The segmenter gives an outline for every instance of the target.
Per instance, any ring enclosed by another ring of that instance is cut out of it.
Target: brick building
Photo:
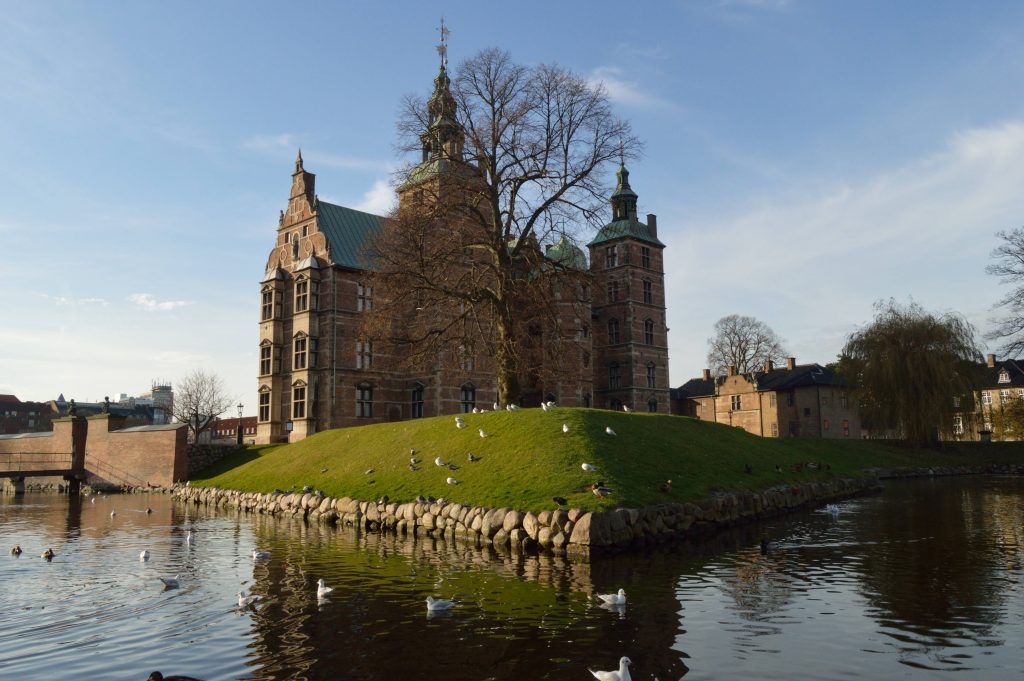
[[[701,378],[692,379],[672,392],[672,412],[739,427],[755,435],[773,437],[861,438],[862,434],[857,404],[831,370],[818,364],[797,365],[794,358],[789,358],[785,368],[776,368],[768,361],[760,372],[738,373],[731,367],[726,376],[712,377],[706,368]]]
[[[978,384],[981,390],[969,400],[966,395],[952,397],[954,409],[963,409],[953,416],[952,437],[958,440],[974,440],[989,439],[1005,441],[1022,439],[1024,431],[1024,368],[1018,360],[1010,359],[998,360],[994,354],[988,354],[985,363],[977,366]]]
[[[368,240],[382,229],[383,217],[318,200],[314,174],[306,170],[300,153],[296,160],[287,207],[280,215],[275,244],[269,255],[260,288],[257,443],[297,440],[326,429],[489,408],[497,395],[490,357],[469,358],[457,366],[439,366],[425,375],[383,370],[371,344],[360,339],[361,314],[373,307],[373,293],[363,252]],[[579,375],[570,382],[527,386],[522,402],[525,407],[550,398],[565,406],[627,407],[667,413],[669,409],[668,358],[662,242],[658,241],[655,215],[648,215],[646,224],[637,219],[637,196],[628,183],[628,171],[620,165],[617,188],[611,197],[612,219],[589,244],[590,258],[566,239],[544,246],[544,255],[553,262],[591,272],[584,301],[592,306],[591,323],[579,328],[581,351]],[[414,196],[415,182],[431,180],[443,189],[443,173],[462,167],[463,134],[457,123],[446,70],[442,64],[430,102],[430,124],[424,135],[423,161],[398,192],[400,204]]]

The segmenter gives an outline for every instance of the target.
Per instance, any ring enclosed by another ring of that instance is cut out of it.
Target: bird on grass
[[[470,462],[474,462],[480,460],[480,457],[476,456],[471,452],[467,454],[467,460]]]
[[[456,424],[457,428],[462,429],[467,427],[465,423],[460,420],[456,422]]]
[[[258,549],[254,548],[252,552],[252,560],[257,561],[268,559],[270,557],[270,553],[266,551],[259,551]]]
[[[548,408],[551,409],[555,407],[556,405],[557,404],[553,401],[549,401],[546,403]]]
[[[21,545],[17,545],[10,550],[10,554],[16,556],[20,556],[23,552],[20,546]]]
[[[317,598],[321,599],[334,590],[334,588],[326,586],[325,580],[323,578],[319,578],[317,586]]]
[[[443,467],[447,466],[447,463],[443,461],[442,457],[439,456],[435,458],[434,462],[436,466],[440,466]]]
[[[431,595],[426,598],[427,607],[428,611],[437,611],[450,609],[455,605],[455,601],[443,599],[434,599]]]
[[[597,597],[605,603],[616,605],[621,605],[626,603],[626,595],[624,589],[620,588],[617,593],[611,594],[597,594]]]
[[[195,677],[180,675],[176,675],[164,676],[160,671],[154,671],[148,677],[147,681],[204,681]]]
[[[414,456],[410,458],[410,464],[414,465],[420,463],[420,460]]]
[[[551,499],[556,505],[561,506],[565,506],[569,503],[564,497],[556,496]]]
[[[389,496],[387,495],[383,495],[383,496],[379,498],[377,503],[381,505],[385,505],[389,503]]]
[[[489,436],[490,435],[486,431],[481,428],[479,430],[479,434],[481,438],[485,438]]]
[[[610,426],[606,426],[605,430],[606,434],[610,435],[611,436],[616,436],[617,434]]]
[[[238,608],[242,609],[251,607],[260,599],[260,595],[247,595],[242,591],[238,591]]]
[[[144,550],[140,553],[139,558],[140,562],[145,562],[149,560],[150,556],[150,552],[148,550]]]
[[[563,423],[562,428],[562,432],[566,434],[569,433],[569,427],[567,423]]]
[[[321,474],[324,474],[328,472],[328,468],[324,467],[326,468],[322,468],[320,471]]]
[[[597,496],[603,498],[608,496],[613,493],[613,489],[604,486],[601,482],[597,482],[592,485],[591,489],[593,493]]]
[[[313,487],[309,485],[303,485],[302,489],[303,493],[312,493],[313,491]]]
[[[775,472],[778,473],[782,473],[783,471],[782,467],[780,465],[776,464],[775,467]]]
[[[446,483],[450,485],[454,485],[459,484],[459,481],[453,477],[447,477],[446,482]]]
[[[615,671],[597,671],[587,668],[598,681],[631,681],[631,677],[628,668],[632,661],[627,657],[623,656],[620,660],[619,668]]]
[[[624,412],[628,413],[633,411],[634,410],[630,407],[624,404],[623,407],[622,406]]]
[[[375,471],[375,469],[370,468],[372,469],[367,469],[364,474],[366,475],[370,475],[374,473]]]
[[[669,493],[672,489],[672,480],[668,480],[659,486],[660,491],[664,493]]]
[[[500,410],[500,406],[498,402],[494,402],[493,405],[493,410],[496,411]]]
[[[546,413],[549,409],[549,407],[547,403],[546,402],[542,402],[541,405],[542,410]]]
[[[457,470],[461,467],[453,463],[449,462],[446,467],[450,470]]]
[[[413,464],[409,464],[409,469],[411,472],[415,472],[419,470],[418,467]]]
[[[159,577],[158,578],[163,584],[165,590],[174,589],[179,588],[180,584],[179,579],[179,575],[175,575],[173,578],[169,578]]]
[[[581,468],[585,471],[591,472],[595,472],[596,471],[596,467],[589,463],[582,463]]]
[[[41,555],[42,558],[48,561],[52,560],[52,558],[56,555],[52,549],[53,548],[47,548]]]

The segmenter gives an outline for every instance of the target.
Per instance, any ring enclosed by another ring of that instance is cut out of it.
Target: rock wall
[[[190,444],[188,447],[188,471],[189,477],[215,463],[216,463],[232,452],[237,451],[237,447],[233,445],[222,445]]]

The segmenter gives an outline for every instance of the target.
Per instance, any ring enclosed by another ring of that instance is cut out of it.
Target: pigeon
[[[450,485],[454,485],[459,484],[459,481],[453,477],[447,477],[446,482],[446,483]]]
[[[628,670],[628,666],[632,663],[629,658],[624,656],[620,660],[619,669],[616,671],[597,671],[587,668],[598,681],[631,681],[631,677]]]
[[[610,488],[606,487],[600,483],[594,483],[591,488],[594,494],[599,497],[606,497],[610,495],[614,491]]]
[[[610,426],[606,426],[605,431],[608,435],[612,436],[616,436],[617,434]]]
[[[592,472],[596,472],[596,467],[591,464],[587,463],[583,463],[582,462],[581,467],[584,471]]]
[[[623,411],[627,413],[634,411],[628,406],[624,404],[623,407]]]
[[[326,586],[325,581],[322,577],[318,580],[317,591],[317,598],[321,599],[334,590],[334,588]]]
[[[559,506],[564,506],[568,504],[568,501],[564,497],[556,496],[552,498],[554,503]]]
[[[439,455],[438,457],[436,457],[434,461],[435,465],[439,466],[443,466],[442,467],[447,465]]]
[[[563,423],[562,428],[562,432],[566,434],[569,432],[569,427],[567,423]]]
[[[672,489],[672,480],[668,480],[659,486],[660,491],[664,493],[669,493]]]
[[[252,560],[257,561],[267,559],[270,557],[270,553],[266,551],[259,551],[258,549],[254,548],[252,552]]]
[[[479,434],[481,438],[485,438],[489,436],[489,434],[481,428],[479,430]]]
[[[41,557],[48,561],[52,560],[55,554],[51,548],[47,548],[41,555]]]
[[[140,562],[145,562],[149,560],[150,556],[150,552],[148,550],[144,550],[140,553],[139,558]]]
[[[471,452],[467,454],[467,459],[469,462],[473,462],[477,461],[481,458],[476,456]]]
[[[242,591],[238,591],[238,608],[246,608],[254,605],[260,598],[258,595],[247,595]]]
[[[21,545],[17,545],[10,550],[10,554],[15,556],[19,556],[22,554],[22,550],[20,546]]]
[[[620,588],[616,594],[597,594],[597,597],[606,603],[614,605],[621,605],[626,603],[626,595],[624,589]]]
[[[158,578],[163,584],[165,590],[170,589],[174,589],[179,588],[180,584],[179,579],[179,575],[175,575],[173,578],[169,578],[159,577]]]
[[[435,611],[451,609],[455,604],[454,600],[436,599],[429,595],[426,600],[428,611]]]

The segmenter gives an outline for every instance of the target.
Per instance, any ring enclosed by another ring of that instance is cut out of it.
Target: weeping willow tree
[[[873,430],[890,431],[914,447],[935,442],[936,437],[952,435],[954,414],[974,413],[971,405],[977,386],[977,374],[981,353],[975,339],[975,328],[957,313],[933,314],[914,303],[902,306],[890,300],[875,303],[876,315],[872,323],[849,337],[840,358],[840,370],[853,389],[860,403],[862,420]]]

